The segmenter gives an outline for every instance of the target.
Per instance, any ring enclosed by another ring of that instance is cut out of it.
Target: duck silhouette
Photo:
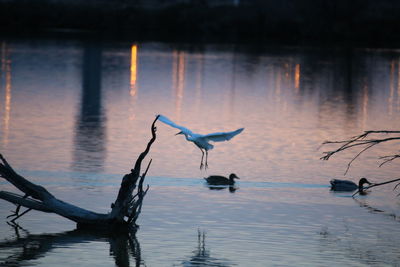
[[[212,175],[206,178],[204,178],[207,182],[208,184],[213,185],[231,185],[235,184],[235,180],[233,179],[240,179],[236,174],[232,173],[229,176],[229,178],[227,178],[223,176],[216,175]]]
[[[351,181],[347,180],[332,179],[330,182],[331,186],[331,190],[336,191],[354,191],[358,189],[361,193],[363,190],[363,185],[366,184],[372,185],[371,181],[370,183],[366,178],[361,178],[359,181],[358,185],[355,183]]]

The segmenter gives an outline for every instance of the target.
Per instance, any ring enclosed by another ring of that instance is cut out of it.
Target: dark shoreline
[[[140,41],[154,41],[196,43],[226,43],[280,45],[304,45],[354,47],[389,48],[400,47],[400,18],[378,10],[375,16],[370,15],[371,11],[354,4],[346,4],[348,1],[338,0],[333,6],[319,5],[311,5],[311,0],[301,0],[305,6],[295,5],[290,0],[283,1],[293,4],[289,6],[277,7],[273,10],[265,4],[258,4],[238,6],[220,6],[212,7],[202,4],[180,4],[156,9],[142,8],[117,1],[111,3],[91,1],[86,4],[67,4],[65,0],[57,2],[46,0],[22,1],[0,1],[0,35],[11,37],[42,37]]]

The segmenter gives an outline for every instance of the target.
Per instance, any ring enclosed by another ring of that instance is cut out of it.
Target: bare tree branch
[[[400,141],[400,136],[399,135],[383,138],[375,138],[365,139],[371,135],[394,134],[400,134],[400,131],[393,131],[383,130],[381,131],[366,131],[359,135],[351,137],[349,140],[337,141],[326,141],[322,143],[322,147],[324,145],[337,144],[341,144],[337,149],[329,151],[323,152],[324,156],[319,159],[325,160],[329,160],[331,156],[348,149],[361,148],[357,153],[350,161],[347,166],[345,173],[346,174],[350,168],[352,164],[359,156],[372,147],[381,143],[395,141]],[[384,156],[379,158],[385,161],[379,165],[379,167],[395,159],[400,157],[400,155],[393,155],[389,156]]]
[[[396,154],[394,155],[384,156],[380,157],[380,159],[384,159],[384,161],[378,166],[380,167],[385,164],[394,160],[395,159],[400,158],[400,154]]]
[[[400,178],[395,178],[397,179],[393,179],[385,182],[379,183],[374,183],[370,185],[365,187],[363,190],[363,191],[357,190],[357,192],[356,192],[351,196],[353,197],[358,194],[363,192],[365,190],[367,190],[374,187],[383,185],[395,182],[400,181]],[[399,184],[397,184],[394,188],[393,190],[395,190]]]
[[[358,155],[354,156],[352,160],[347,164],[347,167],[345,173],[346,175],[353,161],[357,159],[360,155],[368,149],[377,144],[378,143],[373,143],[369,145],[363,149],[358,153],[356,154]]]

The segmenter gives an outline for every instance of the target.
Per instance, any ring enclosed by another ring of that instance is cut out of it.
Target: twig
[[[382,159],[386,159],[378,166],[380,167],[385,164],[392,161],[397,158],[400,158],[400,154],[395,154],[397,155],[383,156],[379,158]]]
[[[27,213],[33,209],[31,209],[30,208],[26,210],[22,213],[17,216],[11,220],[12,223],[16,222],[14,221],[21,217]]]
[[[143,191],[143,183],[149,169],[152,162],[152,160],[151,158],[147,166],[145,171],[142,175],[140,180],[139,183],[138,187],[141,192]]]
[[[400,184],[399,182],[394,188],[393,190],[395,190]]]
[[[371,185],[366,187],[365,189],[369,189],[373,187],[382,185],[395,182],[398,181],[400,181],[400,178],[398,178],[388,181],[380,183],[375,183]],[[394,188],[395,189],[397,186]]]
[[[137,211],[132,219],[133,223],[134,222],[136,221],[138,217],[141,212],[144,196],[146,195],[148,190],[149,190],[149,184],[146,189],[143,193],[140,199],[138,200]]]
[[[389,137],[385,138],[378,138],[366,139],[366,137],[372,134],[399,134],[400,131],[393,131],[384,130],[380,131],[366,131],[360,135],[351,137],[349,140],[337,141],[326,141],[322,143],[322,145],[333,144],[343,144],[335,150],[323,152],[324,156],[319,159],[325,160],[329,160],[330,157],[342,151],[358,147],[363,147],[362,150],[357,153],[350,161],[347,166],[345,173],[346,174],[350,168],[352,164],[359,156],[372,147],[378,144],[391,141],[400,140],[400,136]],[[397,158],[400,158],[400,155],[392,155],[390,156],[379,157],[386,160],[378,166],[381,166]]]
[[[398,181],[400,181],[400,178],[398,178],[388,181],[380,183],[375,183],[371,185],[364,188],[361,191],[369,189],[373,187],[379,186],[391,183]],[[360,191],[361,190],[356,190],[358,191],[356,192],[351,196],[353,197],[361,192]],[[393,190],[395,190],[400,183],[396,185]]]
[[[371,144],[365,148],[363,149],[358,153],[353,158],[347,165],[346,171],[345,171],[344,175],[346,175],[348,171],[350,168],[350,167],[354,160],[355,160],[364,152],[368,149],[377,144],[378,143],[375,143]]]
[[[138,186],[138,189],[135,195],[133,195],[130,201],[131,204],[134,201],[135,197],[140,196],[141,193],[142,195],[143,189],[143,182],[146,176],[150,166],[152,162],[152,159],[150,159],[150,160],[145,171],[140,178]]]

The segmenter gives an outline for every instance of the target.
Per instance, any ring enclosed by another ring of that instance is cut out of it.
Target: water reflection
[[[399,51],[358,50],[287,48],[246,49],[241,47],[205,45],[198,50],[167,44],[143,43],[139,45],[108,43],[102,47],[88,42],[82,50],[80,42],[46,42],[39,40],[1,44],[1,85],[0,124],[2,152],[17,162],[18,168],[37,171],[34,176],[46,185],[69,189],[64,194],[78,198],[94,208],[105,208],[101,203],[84,201],[79,192],[104,192],[116,183],[111,174],[126,169],[125,161],[140,152],[148,135],[147,122],[159,113],[166,114],[202,133],[246,127],[243,138],[224,143],[212,153],[212,173],[223,173],[233,168],[247,175],[236,195],[229,194],[225,188],[219,193],[203,187],[195,160],[198,150],[160,127],[152,154],[157,163],[151,170],[161,193],[153,194],[160,201],[150,201],[143,225],[151,226],[155,217],[154,225],[164,227],[167,221],[172,245],[159,244],[159,233],[148,227],[150,236],[156,236],[150,247],[155,247],[148,258],[165,259],[159,266],[171,265],[171,257],[187,265],[214,260],[222,266],[230,263],[212,258],[213,247],[207,247],[203,237],[191,248],[190,240],[177,240],[177,233],[183,226],[219,227],[218,243],[225,247],[214,247],[216,255],[234,255],[225,257],[240,265],[274,259],[284,265],[292,265],[302,261],[309,265],[323,265],[328,261],[340,259],[343,265],[359,265],[359,261],[346,258],[348,244],[363,251],[367,240],[375,250],[378,239],[381,250],[397,250],[386,258],[398,260],[397,240],[385,242],[388,236],[398,240],[397,223],[354,206],[350,198],[334,197],[320,187],[328,184],[328,179],[342,174],[348,159],[337,158],[332,162],[320,162],[317,148],[322,141],[335,137],[339,140],[369,129],[400,128],[400,104]],[[369,175],[377,178],[396,177],[398,166],[394,165],[377,170],[372,157],[368,157],[350,174],[355,177]],[[103,172],[101,181],[90,183],[93,189],[86,190],[87,181],[72,183],[70,178],[76,175],[70,170]],[[124,245],[107,237],[106,252],[113,242],[111,260],[123,265],[128,257]],[[319,227],[326,224],[335,239],[342,238],[343,242],[319,244],[315,237]],[[357,228],[342,235],[334,235],[344,218],[352,221],[347,226]],[[67,257],[76,251],[72,244],[55,257],[48,253],[49,261]],[[171,252],[164,247],[173,247],[182,241],[182,248],[188,247],[186,258],[181,247]],[[52,239],[62,238],[62,234],[41,236],[50,244]],[[176,201],[188,204],[184,213]],[[38,224],[42,218],[38,215],[29,221]],[[373,207],[374,196],[368,195],[369,205]],[[49,221],[50,227],[59,227],[55,221]],[[326,255],[319,253],[318,249],[327,249]],[[135,115],[135,120],[129,120],[130,113]],[[72,151],[71,157],[61,151]],[[94,239],[101,246],[103,239]],[[182,191],[179,195],[171,185]],[[27,242],[38,252],[35,244]],[[377,229],[382,229],[377,238]]]
[[[54,234],[31,234],[16,224],[11,225],[15,231],[15,237],[11,239],[6,239],[0,242],[0,248],[2,251],[0,261],[0,266],[20,266],[35,265],[35,260],[46,256],[51,253],[57,253],[56,249],[63,248],[79,248],[80,245],[89,244],[93,244],[93,250],[89,256],[95,258],[97,263],[99,261],[98,256],[100,251],[96,251],[96,243],[109,243],[110,247],[110,255],[114,260],[116,266],[130,266],[130,258],[134,258],[134,266],[144,266],[145,264],[141,258],[141,251],[139,242],[134,234],[120,233],[109,233],[100,231],[76,230]],[[72,259],[76,260],[77,265],[79,265],[79,259],[82,255],[76,259],[75,255],[71,255]]]
[[[232,151],[238,151],[238,157],[225,165],[218,162],[220,169],[228,168],[239,161],[239,157],[255,159],[253,168],[242,162],[243,169],[260,170],[261,161],[267,159],[278,165],[277,170],[285,170],[288,166],[282,166],[280,155],[291,156],[293,161],[301,161],[300,158],[317,158],[310,152],[321,142],[337,134],[352,135],[356,132],[378,127],[387,123],[383,113],[375,111],[390,104],[395,113],[388,111],[388,116],[399,116],[397,90],[391,89],[390,84],[398,84],[396,77],[399,73],[397,60],[393,71],[385,66],[388,60],[381,54],[351,48],[339,49],[314,49],[300,48],[284,50],[270,49],[258,49],[228,46],[222,47],[207,46],[197,50],[190,47],[164,47],[153,50],[144,44],[139,47],[143,63],[138,68],[141,74],[141,110],[147,114],[161,113],[171,115],[179,123],[190,125],[199,132],[209,132],[211,127],[217,128],[219,124],[225,127],[249,127],[247,141],[231,145]],[[168,140],[169,144],[161,144],[165,150],[173,153],[172,158],[181,158],[184,147],[172,140]],[[172,93],[166,92],[164,83],[171,83]],[[170,174],[185,176],[191,175],[183,172]],[[162,77],[160,81],[154,82],[155,75]],[[264,176],[266,172],[258,171],[258,176]],[[268,164],[264,164],[265,170],[269,173]],[[269,151],[260,154],[253,151]],[[384,77],[380,82],[378,75]],[[391,71],[394,78],[390,81]],[[222,158],[223,151],[217,157]],[[307,151],[307,155],[299,151]],[[226,161],[228,151],[224,156]],[[381,121],[377,126],[376,120]],[[274,176],[278,172],[271,172]],[[167,80],[172,76],[172,81]]]
[[[228,260],[226,260],[215,258],[210,256],[210,251],[206,248],[205,239],[206,235],[205,231],[201,232],[202,231],[198,230],[198,235],[197,246],[196,250],[193,251],[193,254],[188,261],[183,261],[182,264],[184,266],[214,266],[221,267],[232,266],[232,264],[230,264]]]
[[[370,204],[367,198],[360,199],[358,198],[353,198],[356,203],[361,207],[366,209],[371,213],[376,214],[380,214],[388,217],[391,218],[395,221],[400,222],[400,219],[398,215],[395,214],[397,213],[392,212],[388,212],[380,208],[374,207],[373,204]]]
[[[1,140],[4,145],[10,133],[11,107],[14,114],[21,114],[12,118],[14,131],[20,133],[28,132],[33,126],[36,132],[28,142],[22,134],[12,134],[16,144],[26,141],[33,146],[30,154],[39,154],[37,147],[44,147],[37,139],[60,151],[72,151],[72,157],[62,162],[64,155],[60,156],[58,163],[69,170],[117,173],[120,169],[122,160],[117,155],[128,157],[123,151],[127,144],[137,147],[143,134],[140,129],[144,121],[158,113],[169,114],[180,123],[190,125],[199,133],[247,127],[245,140],[224,144],[222,149],[213,154],[213,171],[219,171],[236,166],[245,170],[251,178],[282,176],[290,179],[294,161],[303,170],[297,177],[315,177],[321,164],[309,164],[318,158],[314,149],[323,141],[334,136],[349,136],[364,129],[397,128],[400,106],[399,51],[378,51],[339,49],[318,49],[296,48],[285,49],[203,45],[199,48],[150,43],[114,45],[93,43],[85,44],[83,50],[79,42],[72,47],[49,44],[45,49],[39,46],[31,47],[23,44],[7,53],[8,44],[2,43],[2,84],[7,90],[2,91],[1,108]],[[189,147],[182,142],[170,138],[160,143],[160,148],[155,156],[161,160],[157,175],[180,177],[195,177],[192,164],[182,158]],[[66,122],[64,132],[74,136],[57,134],[53,130],[60,121]],[[55,112],[61,97],[64,101],[63,112]],[[51,57],[45,57],[48,46],[52,49]],[[82,90],[81,97],[76,99],[76,90]],[[40,112],[26,112],[40,106]],[[34,96],[35,102],[27,104],[27,100]],[[140,101],[138,101],[138,82],[140,82]],[[172,159],[181,163],[177,169]],[[171,154],[166,162],[165,151]],[[13,82],[11,100],[11,77]],[[12,78],[11,63],[7,65],[12,57]],[[46,68],[36,68],[40,64]],[[78,107],[76,111],[69,107]]]
[[[9,132],[10,119],[11,109],[11,64],[10,53],[8,45],[6,42],[1,42],[1,56],[0,89],[5,88],[4,104],[3,127],[3,132],[2,136],[3,146],[7,146],[8,142]]]
[[[138,46],[135,44],[131,46],[131,56],[130,75],[130,93],[131,97],[136,97],[137,95],[137,61],[138,63],[137,54]]]
[[[400,109],[400,59],[398,58],[396,59],[392,59],[390,63],[390,86],[388,100],[388,112],[390,116],[394,113],[392,112],[398,112]]]
[[[102,66],[102,47],[98,44],[89,42],[84,45],[82,73],[82,90],[80,108],[75,124],[74,150],[72,166],[74,171],[85,171],[98,172],[102,171],[106,153],[106,125],[105,127],[106,118],[102,106],[101,78]]]
[[[173,77],[172,78],[172,82],[173,94],[175,98],[175,113],[177,116],[178,122],[179,122],[181,114],[183,98],[184,95],[185,85],[186,66],[185,53],[184,51],[173,51],[173,60],[172,73]]]
[[[235,193],[239,188],[233,185],[227,186],[214,186],[208,185],[207,187],[211,190],[223,190],[227,188],[228,188],[230,193]]]

